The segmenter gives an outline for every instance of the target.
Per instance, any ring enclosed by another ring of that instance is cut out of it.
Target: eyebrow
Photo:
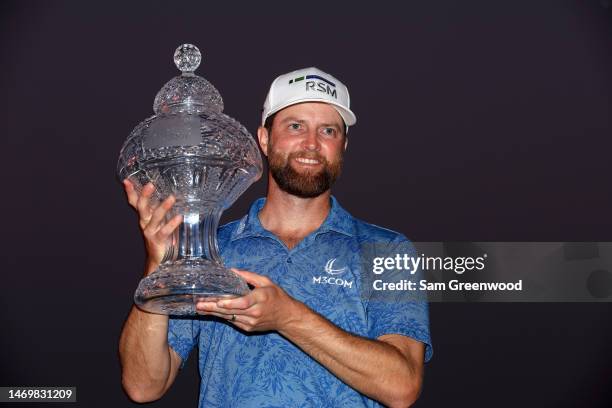
[[[324,123],[320,125],[323,127],[334,127],[340,129],[341,129],[341,126],[337,124],[333,123]]]
[[[303,120],[297,119],[299,118],[289,116],[281,121],[281,123],[289,122],[294,121],[292,122],[305,123],[305,121]]]
[[[283,123],[290,122],[295,122],[300,123],[302,124],[307,122],[304,120],[299,119],[295,117],[290,116],[279,122]],[[323,127],[335,127],[339,129],[343,129],[341,128],[343,127],[335,123],[323,123],[318,126]]]

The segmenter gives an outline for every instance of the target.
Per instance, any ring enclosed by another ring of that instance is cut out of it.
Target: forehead
[[[340,127],[342,127],[344,122],[335,108],[330,104],[319,102],[305,102],[293,105],[292,105],[276,113],[275,122],[280,122],[286,119],[295,119],[308,122],[331,124],[336,124]]]

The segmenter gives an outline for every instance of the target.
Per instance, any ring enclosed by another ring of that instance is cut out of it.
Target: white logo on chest
[[[350,269],[346,266],[339,268],[334,268],[334,265],[337,259],[338,258],[330,258],[325,265],[324,270],[327,274],[333,276],[321,275],[317,277],[313,277],[312,283],[315,284],[333,285],[342,287],[347,288],[352,288],[353,284],[353,280],[346,280],[339,277],[333,275],[339,275],[344,273]]]
[[[347,266],[338,269],[334,269],[334,263],[336,262],[337,258],[333,258],[328,260],[324,268],[325,272],[331,275],[338,275],[343,273],[347,271],[348,270]]]

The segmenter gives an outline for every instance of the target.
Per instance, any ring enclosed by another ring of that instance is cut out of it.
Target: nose
[[[320,143],[316,130],[312,129],[306,133],[306,134],[303,141],[303,148],[306,150],[315,151],[319,151],[320,149]]]

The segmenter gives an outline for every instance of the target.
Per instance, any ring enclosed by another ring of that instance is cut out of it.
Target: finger
[[[208,311],[198,311],[198,314],[208,316],[214,316],[227,320],[231,320],[232,316],[232,314],[225,314],[216,312]]]
[[[127,179],[126,178],[123,182],[123,183],[128,201],[129,204],[134,208],[136,208],[139,196],[132,182]]]
[[[208,300],[204,301],[200,301],[196,303],[196,309],[203,311],[210,312],[215,312],[219,313],[230,314],[230,315],[237,312],[240,313],[243,311],[237,311],[232,309],[228,309],[220,308],[217,304],[217,302],[216,302]]]
[[[161,238],[165,238],[172,234],[176,229],[182,222],[183,220],[183,216],[181,215],[176,215],[161,228],[158,233],[159,234]]]
[[[149,221],[151,216],[150,199],[155,189],[152,183],[148,183],[143,187],[142,192],[138,200],[137,204],[137,208],[141,221],[146,225]]]
[[[227,308],[219,307],[217,303],[206,301],[208,302],[201,302],[196,305],[196,309],[203,312],[210,312],[223,314],[230,315],[230,316],[234,314],[238,316],[239,315],[247,315],[250,313],[250,309],[245,309]]]
[[[230,316],[230,322],[235,325],[239,326],[245,330],[252,330],[256,325],[256,320],[250,317],[249,316],[236,314],[236,317],[234,321]]]
[[[204,312],[200,315],[206,315],[215,316],[225,320],[229,323],[233,324],[239,327],[244,330],[248,331],[253,330],[256,324],[254,320],[247,316],[235,314],[226,314],[214,312]],[[235,316],[235,318],[232,317]]]
[[[196,310],[204,312],[211,312],[231,315],[234,314],[240,314],[244,312],[244,311],[240,309],[220,308],[216,302],[208,301],[198,302],[196,305]]]
[[[253,272],[241,270],[234,268],[230,269],[240,276],[244,278],[247,282],[255,287],[269,286],[273,284],[270,279],[262,275],[257,274]]]
[[[233,322],[234,326],[246,332],[250,332],[254,330],[254,325],[244,323],[236,321],[237,322]]]
[[[224,299],[217,302],[217,307],[225,309],[232,309],[245,310],[256,304],[255,297],[251,291],[250,293],[244,296],[236,298],[230,299]]]
[[[252,317],[244,315],[237,313],[225,313],[217,311],[205,310],[200,308],[196,308],[197,313],[201,315],[205,315],[214,316],[227,320],[231,323],[236,324],[242,324],[246,326],[254,326],[256,322]]]
[[[164,218],[168,211],[175,203],[175,198],[172,196],[168,196],[152,213],[152,215],[147,225],[146,229],[150,231],[155,231],[159,229],[162,223]]]

